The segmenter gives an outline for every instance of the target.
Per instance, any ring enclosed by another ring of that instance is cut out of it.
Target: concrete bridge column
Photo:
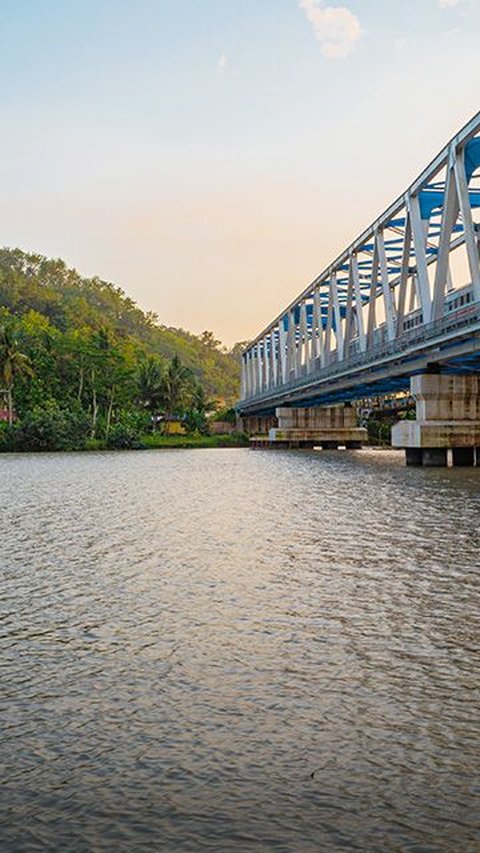
[[[447,465],[450,457],[453,465],[466,466],[480,464],[480,375],[463,375],[421,374],[411,378],[411,393],[416,402],[416,417],[415,421],[405,420],[395,424],[392,430],[392,446],[406,449],[406,465],[443,466]]]
[[[276,426],[277,422],[275,416],[271,415],[247,415],[239,418],[237,424],[237,428],[250,436],[259,435],[267,436],[270,429]]]
[[[367,437],[367,430],[357,427],[357,419],[355,410],[351,406],[337,405],[333,406],[302,408],[292,407],[281,407],[276,409],[276,418],[279,426],[271,426],[268,433],[268,439],[252,439],[253,446],[272,447],[310,447],[319,446],[325,449],[337,449],[340,445],[350,449],[356,449],[361,447]]]

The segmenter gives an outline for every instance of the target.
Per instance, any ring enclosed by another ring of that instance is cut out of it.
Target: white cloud
[[[222,53],[220,57],[218,59],[216,64],[217,70],[220,74],[223,74],[228,64],[228,59],[225,53]]]
[[[408,44],[408,40],[404,37],[399,37],[394,40],[394,46],[396,51],[401,52],[402,52],[407,48]]]
[[[320,43],[323,55],[329,59],[343,59],[351,53],[363,33],[359,20],[348,8],[344,7],[323,6],[322,0],[299,0],[299,6],[305,11],[308,18],[313,27],[316,37]]]
[[[460,0],[439,0],[439,4],[440,8],[453,8],[458,5],[459,5]]]

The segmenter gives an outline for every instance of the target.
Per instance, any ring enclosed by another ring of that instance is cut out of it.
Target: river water
[[[406,469],[397,452],[275,452],[223,449],[85,454],[5,455],[0,458],[1,551],[0,596],[0,763],[1,767],[0,846],[1,851],[369,851],[479,851],[479,550],[480,470]]]

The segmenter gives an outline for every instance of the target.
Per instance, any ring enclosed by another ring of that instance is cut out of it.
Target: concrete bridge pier
[[[252,446],[302,448],[315,447],[319,446],[323,449],[338,449],[339,445],[351,449],[360,448],[367,438],[367,430],[357,427],[357,418],[355,410],[351,406],[345,405],[301,408],[293,407],[281,407],[276,409],[276,418],[278,426],[270,428],[267,439],[252,438]]]
[[[392,430],[392,446],[406,449],[406,465],[445,466],[450,463],[455,466],[465,466],[480,465],[480,375],[454,375],[425,373],[411,377],[411,393],[416,402],[416,419],[412,421],[405,420],[395,424]]]
[[[269,431],[272,427],[276,426],[277,422],[275,416],[261,415],[248,415],[240,418],[236,428],[250,436],[257,435],[264,436],[268,435]]]

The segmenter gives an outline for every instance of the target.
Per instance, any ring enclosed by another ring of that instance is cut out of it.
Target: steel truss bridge
[[[296,298],[243,352],[241,398],[238,407],[240,414],[271,415],[277,406],[315,406],[408,390],[411,375],[431,369],[464,374],[480,372],[480,112],[451,141],[399,198]]]

